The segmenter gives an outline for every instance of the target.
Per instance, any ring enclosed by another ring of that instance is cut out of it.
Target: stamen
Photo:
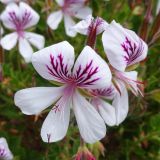
[[[115,72],[114,72],[116,76],[116,78],[117,78],[123,81],[126,85],[126,86],[130,87],[129,88],[133,93],[134,94],[136,95],[134,96],[138,96],[138,92],[142,97],[143,95],[143,89],[142,91],[144,83],[140,81],[136,80],[130,79],[123,74],[119,71],[115,70]]]

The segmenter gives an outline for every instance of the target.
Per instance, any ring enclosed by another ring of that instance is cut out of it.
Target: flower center
[[[19,36],[19,37],[23,37],[24,35],[24,30],[26,25],[31,21],[32,17],[31,18],[31,13],[26,10],[21,19],[18,17],[14,11],[10,12],[9,13],[9,20],[13,23],[16,30]]]
[[[70,103],[71,99],[72,99],[73,95],[74,94],[76,89],[76,85],[72,84],[73,85],[69,84],[71,85],[66,85],[66,86],[63,91],[63,95],[54,106],[53,109],[55,112],[56,114],[57,110],[59,113],[65,105],[66,106],[67,103]]]
[[[48,70],[48,73],[57,79],[59,82],[64,83],[68,85],[73,85],[77,87],[84,87],[89,85],[93,85],[96,81],[100,79],[99,77],[94,77],[95,75],[98,71],[98,66],[94,66],[93,64],[93,60],[90,60],[88,64],[85,65],[87,66],[82,67],[80,64],[79,66],[75,72],[76,73],[71,73],[71,68],[69,68],[67,64],[64,63],[64,60],[62,55],[61,53],[56,57],[54,57],[51,53],[50,56],[50,62],[49,66],[48,63],[46,66]]]

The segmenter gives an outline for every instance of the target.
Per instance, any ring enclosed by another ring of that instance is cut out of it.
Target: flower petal
[[[29,88],[21,90],[15,93],[14,99],[15,105],[19,107],[24,114],[30,115],[34,114],[38,114],[45,109],[54,103],[59,99],[63,92],[62,90],[63,88],[61,87],[37,87],[33,88]]]
[[[20,15],[19,8],[16,3],[12,3],[8,4],[6,8],[2,13],[0,18],[2,21],[4,26],[9,29],[14,29],[15,31],[16,27],[15,25],[11,20],[10,13],[13,13],[11,12],[15,13],[15,14],[18,18]]]
[[[74,16],[80,19],[83,19],[87,17],[87,16],[92,14],[92,9],[88,7],[81,7],[83,8],[79,8],[78,11],[77,9]]]
[[[27,63],[31,61],[32,53],[33,55],[33,50],[31,46],[28,41],[24,38],[19,38],[19,51],[21,55],[22,55],[25,60],[26,64]]]
[[[65,15],[64,18],[65,30],[67,35],[71,37],[75,37],[76,35],[75,29],[74,31],[73,29],[73,25],[74,27],[75,23],[71,17],[67,15]]]
[[[64,2],[64,0],[55,0],[59,6],[63,6]]]
[[[43,36],[38,34],[29,32],[25,32],[25,33],[24,37],[34,46],[39,49],[42,49],[44,46],[45,40]]]
[[[98,141],[104,137],[106,133],[106,128],[105,124],[103,120],[93,106],[83,97],[80,94],[76,93],[75,94],[73,98],[73,108],[76,118],[77,122],[80,132],[81,135],[85,142],[90,143],[94,143],[97,141]]]
[[[1,137],[0,140],[0,158],[3,160],[13,160],[13,155],[10,150],[6,140],[5,138]]]
[[[105,122],[108,126],[112,126],[116,125],[116,119],[115,108],[107,102],[103,100],[98,98],[99,99],[93,99],[92,102],[93,106],[95,106],[95,107],[98,111],[104,120]]]
[[[121,87],[120,92],[121,90],[121,96],[118,91],[117,94],[116,94],[112,104],[115,108],[116,112],[116,125],[118,125],[124,121],[127,116],[129,108],[128,99],[128,93],[126,87],[122,84],[124,83],[121,83]]]
[[[43,49],[33,54],[32,61],[32,63],[37,72],[44,78],[48,80],[52,80],[64,83],[68,80],[68,76],[70,75],[72,66],[73,66],[74,62],[74,49],[67,41],[63,41],[63,42],[58,43],[49,47]]]
[[[51,13],[48,18],[47,20],[47,24],[48,24],[50,28],[54,30],[57,29],[59,24],[62,20],[63,16],[62,11],[57,11],[52,13]]]
[[[39,20],[40,17],[37,12],[32,9],[29,5],[23,2],[20,2],[19,5],[20,13],[22,20],[24,16],[25,18],[25,15],[27,12],[30,17],[29,21],[25,24],[24,28],[28,28],[33,26],[37,24]]]
[[[139,42],[139,50],[142,50],[141,54],[140,54],[136,56],[136,54],[134,54],[135,58],[132,56],[132,60],[129,65],[129,66],[132,65],[133,65],[145,59],[147,55],[148,49],[148,47],[146,43],[136,35],[136,33],[131,30],[127,29],[125,29],[126,33],[127,31],[128,33],[137,43],[138,44]],[[138,53],[138,46],[136,52]]]
[[[0,41],[0,43],[4,49],[9,50],[11,50],[14,46],[15,48],[18,38],[18,36],[16,32],[12,32],[14,33],[11,33],[3,37]]]
[[[93,19],[95,19],[91,16],[93,15],[90,15],[86,17],[87,18],[83,20],[76,24],[73,28],[75,31],[84,35],[87,35],[88,34],[88,30],[90,25],[91,24]]]
[[[44,122],[41,129],[41,136],[44,142],[49,142],[47,143],[54,142],[58,141],[62,139],[63,139],[67,132],[68,127],[69,123],[70,113],[70,101],[68,100],[67,99],[60,110],[55,112],[56,111],[52,109],[49,113]]]
[[[117,91],[113,84],[112,83],[108,86],[100,89],[96,89],[90,90],[90,92],[93,96],[102,98],[103,99],[112,100],[114,97]]]
[[[77,86],[83,88],[93,89],[97,89],[102,88],[108,85],[110,85],[112,76],[109,68],[107,64],[92,48],[88,46],[86,46],[82,51],[78,58],[77,58],[73,71],[73,73],[76,78]]]
[[[148,48],[144,41],[137,36],[134,32],[124,28],[119,24],[114,21],[106,28],[106,29],[102,36],[102,40],[104,49],[107,56],[111,65],[118,70],[123,71],[124,71],[126,67],[134,64],[139,62],[145,58],[146,57]]]

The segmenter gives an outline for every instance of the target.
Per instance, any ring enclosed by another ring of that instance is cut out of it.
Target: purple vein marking
[[[48,65],[46,65],[47,69],[48,69],[49,73],[50,74],[56,78],[58,80],[64,83],[65,82],[70,82],[71,80],[71,75],[69,75],[68,71],[68,67],[69,66],[65,65],[64,66],[63,59],[61,52],[57,57],[56,59],[51,53],[50,56],[50,61],[51,67]]]
[[[82,69],[81,64],[79,67],[77,71],[76,72],[76,76],[75,74],[76,80],[76,82],[78,86],[82,86],[95,84],[93,83],[100,79],[101,78],[93,78],[92,80],[92,78],[98,71],[98,67],[93,66],[93,60],[91,60],[85,67],[82,71]]]
[[[72,84],[74,83],[75,85],[80,87],[88,85],[93,85],[94,83],[95,82],[100,79],[99,77],[93,78],[93,77],[98,71],[98,67],[94,66],[93,64],[93,60],[91,60],[83,69],[81,65],[79,65],[78,69],[76,71],[75,75],[70,74],[69,71],[67,63],[65,66],[64,61],[62,54],[61,53],[56,57],[54,57],[51,53],[50,56],[50,65],[46,65],[47,69],[48,69],[48,73],[53,76],[58,80],[63,83],[67,83]]]
[[[0,148],[0,157],[3,158],[6,154],[6,150],[4,148]]]
[[[141,38],[139,41],[138,46],[136,43],[132,43],[126,36],[125,40],[126,38],[125,42],[122,42],[124,43],[120,45],[122,46],[126,54],[124,56],[125,62],[126,60],[127,65],[131,65],[135,60],[143,54],[144,47]]]
[[[92,90],[93,94],[99,96],[108,96],[109,97],[114,95],[114,89],[111,85],[110,87],[104,89],[100,89]]]
[[[9,21],[13,23],[15,27],[15,28],[17,31],[19,33],[23,31],[25,26],[29,23],[32,19],[31,13],[29,11],[25,10],[25,12],[22,17],[22,19],[21,19],[18,17],[17,16],[15,12],[14,11],[10,12],[9,13]]]

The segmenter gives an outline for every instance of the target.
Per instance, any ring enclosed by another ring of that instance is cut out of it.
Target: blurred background
[[[130,92],[129,104],[130,102],[130,108],[128,117],[123,123],[116,127],[108,127],[107,136],[101,141],[102,142],[87,146],[90,150],[97,158],[97,160],[160,160],[160,76],[160,14],[157,9],[158,0],[89,0],[85,2],[93,9],[93,15],[101,17],[110,23],[113,19],[120,23],[127,28],[134,30],[137,33],[149,44],[149,50],[147,59],[136,68],[139,72],[139,78],[143,80],[145,85],[144,92],[145,92],[144,97],[135,97]],[[41,140],[40,133],[41,126],[48,112],[47,110],[40,115],[36,116],[25,116],[14,104],[13,98],[15,92],[21,89],[36,86],[53,86],[53,85],[39,76],[34,69],[31,64],[26,64],[16,48],[10,51],[5,51],[0,48],[0,62],[2,66],[0,70],[0,137],[5,137],[8,141],[11,150],[15,156],[15,160],[71,160],[77,152],[80,143],[79,136],[79,132],[74,117],[70,121],[70,126],[66,137],[60,142],[49,144],[45,143]],[[35,32],[44,35],[46,39],[46,46],[65,40],[69,41],[75,47],[75,53],[79,54],[85,44],[86,38],[85,36],[79,34],[74,38],[70,38],[65,34],[63,22],[62,22],[57,30],[53,31],[49,29],[46,23],[46,18],[52,11],[58,9],[54,0],[29,0],[26,2],[40,14],[41,18],[36,28],[30,29]],[[103,58],[105,56],[101,41],[101,36],[99,34],[96,47],[98,52]],[[4,4],[0,3],[0,13],[4,10],[5,6]],[[10,31],[5,30],[5,34]]]

